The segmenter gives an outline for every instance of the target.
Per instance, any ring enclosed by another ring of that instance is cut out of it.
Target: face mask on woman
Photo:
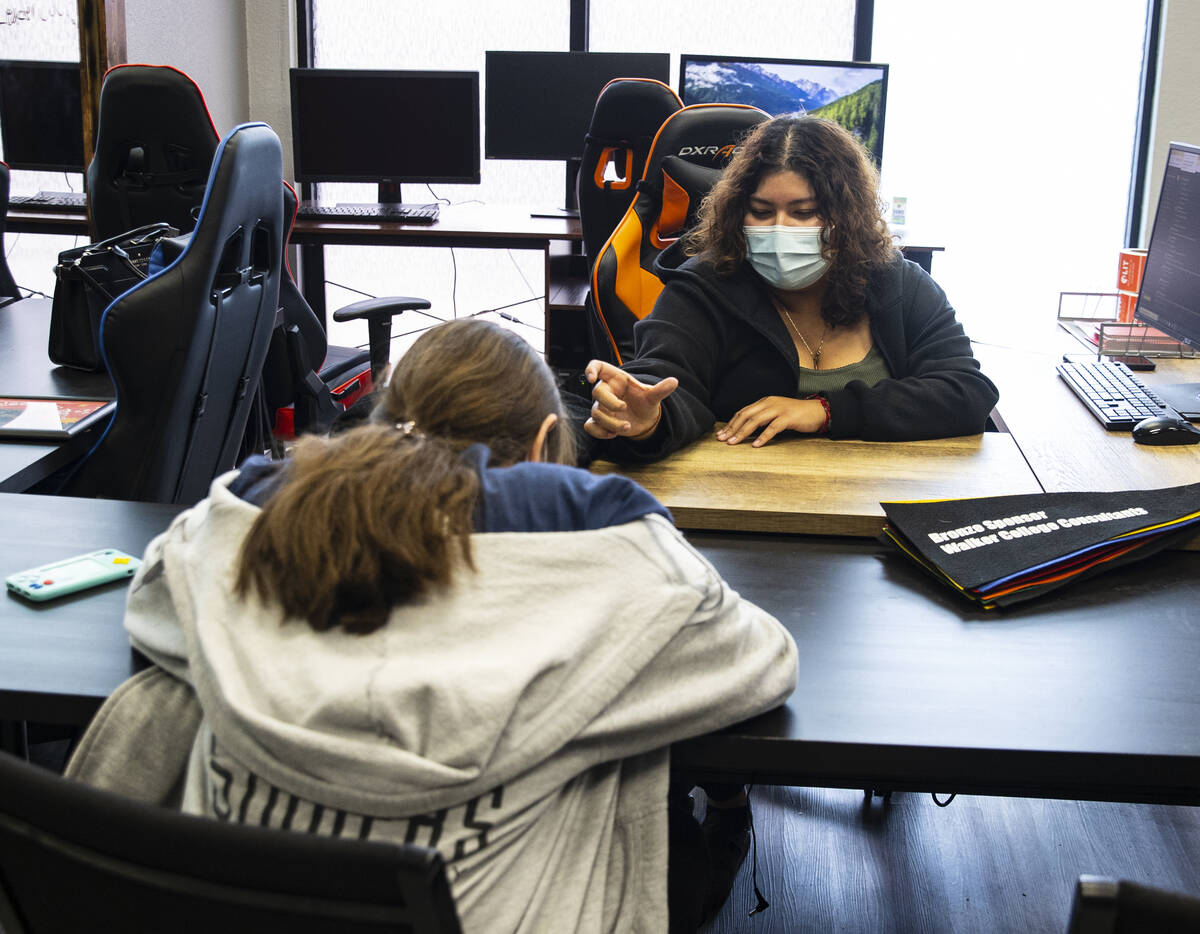
[[[754,270],[770,284],[778,288],[788,290],[802,289],[818,280],[829,266],[829,261],[821,255],[821,227],[802,227],[782,225],[767,226],[744,226],[747,248],[747,258]]]

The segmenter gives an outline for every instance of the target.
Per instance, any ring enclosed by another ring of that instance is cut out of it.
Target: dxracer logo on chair
[[[728,161],[739,147],[733,144],[728,144],[721,146],[682,146],[677,155],[683,158],[702,156],[711,157],[712,161]]]

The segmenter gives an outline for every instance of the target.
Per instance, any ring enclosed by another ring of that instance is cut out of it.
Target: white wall
[[[126,24],[127,58],[130,63],[170,65],[188,73],[201,88],[217,130],[222,134],[250,117],[247,69],[246,0],[126,0]],[[286,6],[286,0],[272,0],[271,6]]]
[[[290,0],[244,0],[244,23],[246,52],[246,75],[248,87],[248,119],[266,122],[280,136],[284,157],[284,173],[286,178],[292,178],[289,75],[288,70],[295,62],[295,37],[294,2]]]

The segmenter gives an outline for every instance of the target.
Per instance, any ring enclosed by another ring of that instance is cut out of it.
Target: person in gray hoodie
[[[673,526],[664,507],[630,480],[569,468],[573,446],[550,370],[525,341],[495,325],[463,320],[431,329],[404,356],[371,423],[327,439],[303,438],[283,464],[255,460],[214,482],[208,498],[183,513],[150,545],[129,594],[126,623],[132,644],[157,666],[113,695],[86,735],[67,773],[109,787],[180,784],[186,812],[286,829],[433,846],[441,852],[465,932],[662,931],[681,928],[667,897],[669,744],[731,724],[783,703],[796,684],[796,645],[778,621],[733,591]]]

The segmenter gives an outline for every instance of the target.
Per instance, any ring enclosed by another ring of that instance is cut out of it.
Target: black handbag
[[[100,350],[99,329],[103,312],[113,300],[147,277],[151,255],[161,239],[178,236],[178,231],[164,221],[126,232],[104,241],[79,247],[60,253],[55,270],[55,281],[49,336],[49,358],[55,364],[91,371],[102,371],[104,366]]]

